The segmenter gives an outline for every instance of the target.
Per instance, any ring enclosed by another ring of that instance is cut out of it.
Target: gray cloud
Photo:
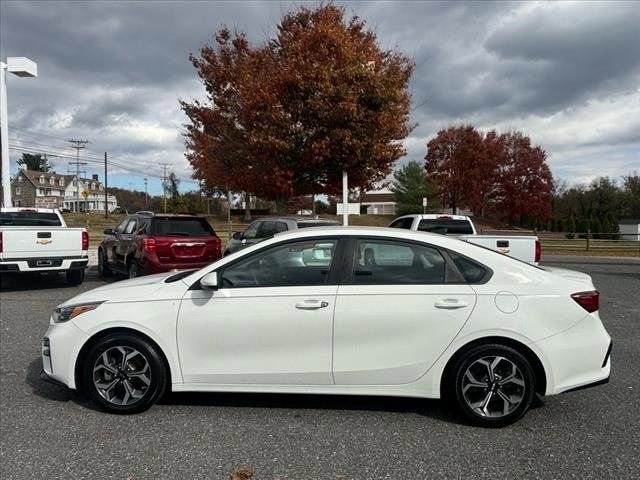
[[[640,131],[637,112],[640,105],[640,9],[632,2],[608,3],[434,2],[379,2],[344,2],[347,12],[359,15],[376,31],[381,46],[402,50],[417,63],[411,86],[414,105],[412,120],[419,125],[406,142],[409,158],[424,158],[426,140],[440,129],[454,123],[472,123],[483,129],[521,129],[548,150],[553,172],[572,181],[587,178],[575,173],[580,170],[617,176],[640,167]],[[187,56],[212,40],[213,33],[223,24],[247,33],[252,42],[263,42],[284,13],[301,3],[281,2],[1,2],[0,56],[28,56],[39,62],[38,80],[9,79],[10,122],[15,128],[11,141],[36,142],[65,149],[65,137],[89,137],[94,155],[107,151],[121,162],[159,176],[159,162],[171,162],[183,179],[189,176],[180,129],[185,119],[178,106],[178,98],[202,97],[203,92]],[[592,168],[593,159],[599,158],[599,169]]]

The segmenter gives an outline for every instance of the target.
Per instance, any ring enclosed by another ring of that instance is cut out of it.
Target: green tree
[[[412,160],[404,166],[393,173],[394,179],[391,186],[391,191],[395,194],[395,199],[398,204],[398,214],[402,215],[412,213],[421,213],[423,209],[422,199],[426,197],[428,200],[429,210],[437,209],[437,198],[434,186],[428,182],[426,172],[424,168],[419,162]]]
[[[38,154],[22,153],[20,158],[17,160],[17,164],[21,167],[27,170],[45,172],[51,172],[53,168],[45,154]]]
[[[595,218],[592,218],[590,223],[591,233],[593,234],[599,234],[603,233],[602,230],[602,225],[598,217],[593,217]],[[595,239],[596,238],[600,238],[600,236],[596,235]]]
[[[576,221],[574,216],[572,214],[569,219],[568,228],[568,232],[572,234],[575,234],[576,232]]]

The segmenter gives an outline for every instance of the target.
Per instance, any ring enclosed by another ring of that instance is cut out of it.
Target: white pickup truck
[[[58,210],[50,209],[1,208],[0,213],[0,275],[23,273],[48,273],[65,272],[68,283],[76,285],[83,282],[85,269],[88,263],[89,236],[84,228],[68,228]]]
[[[420,231],[424,231],[452,236],[477,245],[497,251],[501,253],[535,265],[539,263],[541,255],[541,249],[538,237],[534,236],[522,236],[514,235],[510,236],[496,235],[478,235],[473,223],[468,216],[439,214],[414,214],[400,217],[394,220],[388,227]]]

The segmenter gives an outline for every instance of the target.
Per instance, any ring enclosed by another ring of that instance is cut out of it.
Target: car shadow
[[[256,409],[255,408],[301,410],[377,411],[390,413],[412,413],[449,423],[464,424],[442,401],[432,399],[352,395],[275,394],[267,393],[229,393],[217,392],[213,393],[197,392],[169,392],[160,400],[159,405],[176,406],[201,406]],[[92,410],[101,411],[100,407],[82,394],[63,385],[52,383],[41,378],[42,364],[40,359],[35,359],[29,364],[26,381],[32,389],[34,394],[47,400],[58,402],[73,402]]]
[[[28,273],[20,274],[2,273],[0,276],[0,290],[4,292],[14,292],[16,291],[54,289],[77,289],[79,285],[70,285],[67,281],[64,273]],[[125,278],[123,277],[114,276],[106,278],[99,277],[96,272],[87,270],[85,274],[85,282],[94,281],[99,281],[105,283],[111,283]]]

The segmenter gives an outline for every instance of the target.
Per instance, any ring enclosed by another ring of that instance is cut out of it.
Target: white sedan
[[[611,341],[598,316],[599,295],[588,275],[568,270],[535,267],[484,248],[441,235],[392,229],[334,227],[299,230],[282,234],[224,258],[200,270],[156,275],[115,283],[80,294],[56,308],[43,341],[42,355],[46,376],[89,395],[108,412],[137,413],[154,404],[165,391],[258,392],[378,395],[445,398],[472,422],[486,426],[502,426],[517,420],[526,413],[535,395],[551,395],[607,382],[610,374]]]

